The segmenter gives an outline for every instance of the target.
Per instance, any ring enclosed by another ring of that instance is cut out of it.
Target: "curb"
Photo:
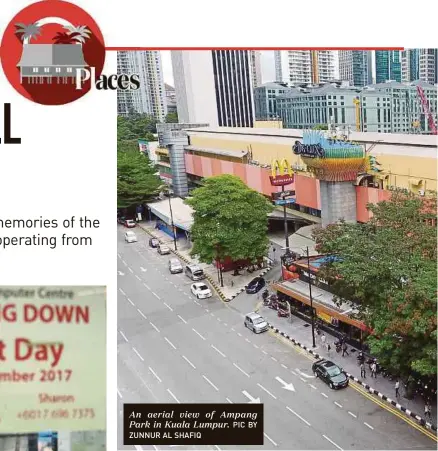
[[[437,427],[435,425],[428,422],[424,419],[415,413],[388,397],[372,387],[361,380],[355,377],[351,374],[346,372],[346,374],[350,379],[363,386],[366,390],[372,394],[376,395],[383,400],[395,407],[409,416],[417,420],[419,424],[428,429],[435,431],[437,431]],[[291,341],[296,345],[307,351],[309,353],[316,359],[323,358],[319,354],[314,351],[296,340],[269,323],[268,322],[268,326],[276,333]]]

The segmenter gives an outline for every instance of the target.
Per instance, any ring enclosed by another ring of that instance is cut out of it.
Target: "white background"
[[[101,220],[101,229],[82,233],[93,237],[94,245],[90,248],[18,248],[0,252],[0,285],[25,284],[75,284],[108,285],[108,449],[115,449],[116,429],[116,245],[116,92],[94,92],[68,106],[48,107],[35,104],[17,95],[0,70],[0,119],[4,102],[12,103],[13,136],[22,137],[22,145],[0,145],[0,218],[39,217],[62,219],[66,217],[86,215]],[[278,0],[273,3],[222,0],[217,2],[193,1],[99,0],[70,0],[88,10],[100,26],[108,46],[134,46],[167,47],[176,46],[294,46],[374,46],[437,47],[436,16],[432,2],[416,2],[409,6],[391,2],[313,1],[309,3]],[[1,0],[0,34],[18,10],[33,2],[25,0]],[[105,73],[116,73],[116,52],[107,52]]]

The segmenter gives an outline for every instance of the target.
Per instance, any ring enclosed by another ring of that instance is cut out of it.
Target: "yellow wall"
[[[283,124],[282,120],[268,121],[256,120],[254,123],[254,128],[283,128]]]
[[[372,153],[381,165],[379,168],[383,170],[380,175],[389,175],[388,184],[402,188],[412,189],[416,193],[419,189],[426,190],[437,190],[437,159],[433,158],[402,156],[403,150],[401,146],[399,153],[394,155],[380,155],[377,146],[376,151]],[[220,138],[217,134],[210,137],[191,134],[191,144],[197,147],[201,147],[228,150],[250,150],[250,146],[253,153],[253,160],[259,161],[262,164],[271,164],[273,159],[281,159],[285,158],[292,164],[296,163],[301,166],[305,166],[300,157],[293,154],[292,149],[293,140],[291,139],[289,144],[273,144],[262,142],[258,136],[248,136],[243,140],[236,140]],[[423,179],[423,184],[419,186],[414,186],[408,181],[411,179]]]

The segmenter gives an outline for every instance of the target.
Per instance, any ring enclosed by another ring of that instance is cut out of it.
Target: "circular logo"
[[[47,105],[62,105],[75,101],[87,93],[96,79],[102,74],[105,58],[105,46],[103,37],[97,24],[85,11],[73,4],[59,0],[45,0],[30,5],[17,14],[6,28],[1,42],[2,54],[1,62],[6,76],[13,87],[23,96],[37,103]]]

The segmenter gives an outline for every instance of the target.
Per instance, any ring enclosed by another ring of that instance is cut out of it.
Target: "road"
[[[248,396],[259,398],[264,405],[264,426],[265,438],[263,446],[238,447],[242,449],[307,449],[314,450],[381,449],[436,449],[436,442],[419,430],[409,425],[401,418],[381,407],[352,387],[338,391],[332,391],[321,381],[312,377],[310,358],[268,333],[256,335],[243,326],[244,313],[257,302],[253,296],[242,294],[227,305],[216,296],[206,300],[197,300],[190,293],[190,280],[184,275],[171,275],[167,269],[168,256],[161,256],[148,246],[148,235],[137,229],[138,243],[126,244],[123,238],[124,229],[119,227],[118,235],[118,411],[119,449],[171,449],[165,446],[122,446],[122,419],[123,403],[206,403],[248,403]],[[191,446],[184,449],[236,449],[236,446]],[[283,389],[283,382],[293,385],[294,391]]]

